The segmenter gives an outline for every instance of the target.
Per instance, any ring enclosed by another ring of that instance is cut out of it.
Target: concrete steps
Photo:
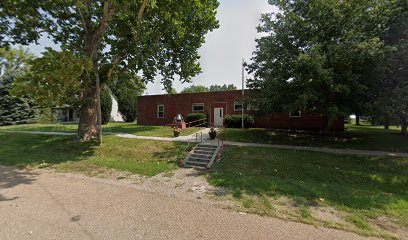
[[[193,168],[206,169],[210,168],[213,162],[217,155],[220,148],[216,146],[211,145],[199,144],[193,149],[183,163],[183,167]]]

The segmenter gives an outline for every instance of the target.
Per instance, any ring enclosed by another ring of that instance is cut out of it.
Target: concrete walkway
[[[171,194],[154,193],[137,189],[137,184],[122,184],[118,181],[112,181],[90,178],[79,175],[68,175],[41,170],[33,171],[21,171],[13,168],[0,166],[0,239],[5,240],[36,239],[168,239],[218,239],[222,240],[235,239],[271,239],[282,240],[291,239],[295,240],[306,239],[367,239],[352,233],[277,219],[249,214],[242,214],[229,210],[223,209],[208,203],[203,199],[187,200]]]
[[[354,155],[373,156],[380,156],[403,157],[408,157],[408,153],[400,152],[372,151],[374,150],[345,149],[334,148],[316,147],[285,145],[272,144],[252,143],[241,142],[227,141],[223,141],[224,145],[228,145],[246,147],[263,147],[281,149],[301,150],[310,151],[330,153],[339,154]],[[145,136],[139,136],[131,134],[123,133],[119,133],[105,132],[105,134],[110,135],[114,135],[118,137],[127,138],[141,139],[152,140],[164,141],[183,142],[196,142],[196,133],[192,134],[188,136],[181,136],[176,138]],[[208,133],[210,128],[205,128],[197,133],[199,143],[201,140],[201,134],[202,136],[202,144],[215,145],[221,144],[222,142],[217,139],[213,140],[210,139]],[[26,133],[34,134],[55,135],[67,135],[71,136],[77,134],[75,133],[49,132],[18,131],[9,131],[7,132]]]
[[[127,138],[138,139],[153,140],[164,141],[185,142],[189,142],[196,141],[196,133],[186,136],[180,136],[176,138],[174,137],[166,137],[144,136],[140,136],[132,134],[124,133],[107,132],[103,132],[104,135],[113,135],[118,137]],[[35,134],[44,135],[65,136],[75,136],[76,134],[77,133],[59,132],[52,132],[32,131],[6,131],[4,132],[16,133],[20,133]],[[199,138],[201,136],[201,132],[205,131],[207,129],[203,129],[203,130],[197,132]]]
[[[61,136],[73,136],[77,134],[75,133],[58,132],[50,132],[34,131],[5,131],[3,132],[16,133],[20,133],[35,134],[44,135]]]
[[[162,137],[144,136],[140,136],[132,134],[122,133],[112,133],[106,132],[106,134],[113,135],[124,138],[142,139],[151,140],[167,141],[182,142],[187,142],[185,143],[192,142],[201,141],[201,136],[203,137],[203,141],[207,141],[207,137],[209,141],[209,137],[208,134],[209,128],[205,128],[195,133],[185,136],[173,137]],[[211,144],[213,143],[208,143]]]

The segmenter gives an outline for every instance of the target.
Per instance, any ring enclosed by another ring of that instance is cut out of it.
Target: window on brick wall
[[[164,105],[157,105],[157,118],[164,118]]]
[[[192,111],[195,112],[204,112],[204,103],[193,103],[192,106]]]
[[[243,104],[241,103],[243,102],[236,102],[238,101],[234,102],[234,111],[242,111]]]
[[[257,107],[253,106],[250,105],[252,104],[245,103],[244,108],[244,110],[253,111],[258,111],[259,109]],[[242,111],[243,103],[238,101],[235,101],[234,104],[234,111]]]

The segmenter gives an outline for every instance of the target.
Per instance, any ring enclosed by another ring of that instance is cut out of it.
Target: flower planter
[[[209,132],[210,139],[215,139],[217,134],[217,132],[215,131],[213,132]]]

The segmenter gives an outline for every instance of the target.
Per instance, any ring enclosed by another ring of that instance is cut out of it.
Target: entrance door
[[[214,108],[214,126],[217,127],[222,127],[223,125],[224,115],[223,108]]]

